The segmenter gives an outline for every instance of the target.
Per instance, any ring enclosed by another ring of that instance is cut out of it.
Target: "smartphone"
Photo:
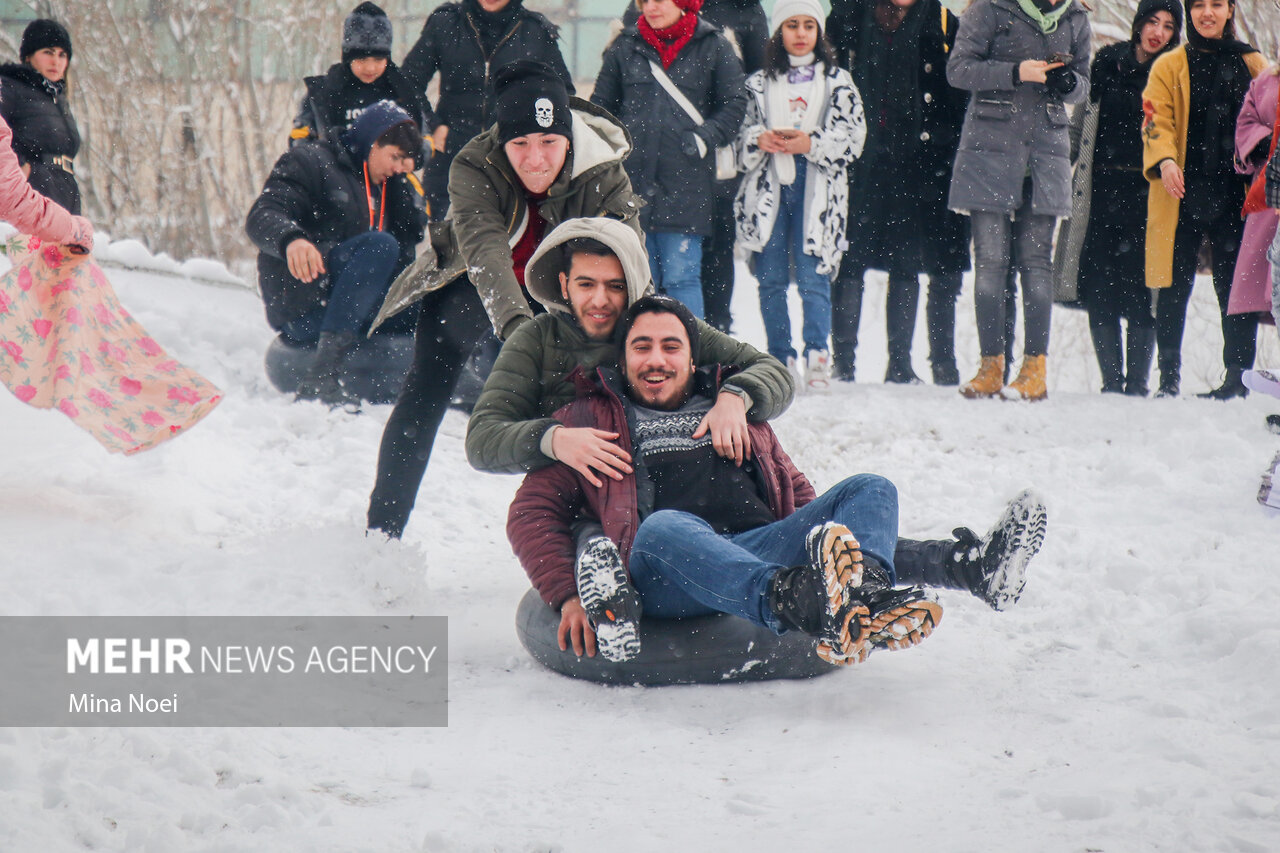
[[[792,138],[798,135],[799,131],[793,128],[774,128],[773,133],[780,137],[788,139]]]
[[[1072,63],[1074,59],[1073,54],[1063,53],[1053,53],[1046,61],[1050,63],[1060,63],[1063,65],[1068,65]]]

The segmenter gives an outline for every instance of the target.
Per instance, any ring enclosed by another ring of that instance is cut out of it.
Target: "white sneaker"
[[[814,350],[807,353],[804,375],[805,385],[812,390],[825,390],[829,387],[831,374],[830,356],[828,350]]]
[[[795,356],[788,356],[786,363],[786,367],[788,372],[796,386],[796,392],[799,393],[806,390],[806,372],[804,366],[797,360]]]

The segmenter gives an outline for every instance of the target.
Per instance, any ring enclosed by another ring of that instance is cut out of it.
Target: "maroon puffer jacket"
[[[606,535],[617,544],[626,563],[641,518],[634,473],[626,475],[619,481],[604,476],[602,488],[593,486],[571,467],[558,463],[527,474],[510,507],[506,532],[516,555],[543,600],[557,611],[563,602],[577,595],[574,573],[576,550],[571,524],[580,516],[601,521]],[[796,467],[767,423],[748,423],[753,455],[765,481],[767,503],[779,520],[816,498],[814,487]],[[553,417],[567,427],[591,427],[620,434],[619,445],[629,454],[633,453],[623,399],[597,375],[590,378],[578,367],[571,377],[578,389],[578,398],[559,410]]]

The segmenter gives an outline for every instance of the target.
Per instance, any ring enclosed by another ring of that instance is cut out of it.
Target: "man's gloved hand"
[[[1049,70],[1045,74],[1045,85],[1052,91],[1065,96],[1074,90],[1078,84],[1077,78],[1067,66],[1060,66]]]

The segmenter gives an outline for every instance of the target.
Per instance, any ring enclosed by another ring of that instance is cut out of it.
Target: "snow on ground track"
[[[885,387],[871,382],[883,369],[883,281],[868,287],[859,384],[801,398],[776,425],[785,446],[821,490],[856,471],[878,471],[899,484],[903,533],[927,539],[963,523],[982,533],[1019,489],[1034,485],[1049,501],[1049,534],[1020,605],[999,615],[967,596],[944,594],[945,620],[924,645],[810,682],[664,689],[603,689],[539,670],[520,649],[511,623],[526,583],[504,540],[505,511],[518,479],[473,473],[462,458],[463,417],[449,414],[404,543],[365,539],[361,527],[386,406],[354,419],[286,401],[266,384],[260,361],[270,336],[253,295],[144,273],[109,271],[124,302],[172,353],[202,370],[228,393],[220,409],[185,436],[133,459],[110,458],[65,419],[0,396],[0,535],[6,613],[438,613],[450,616],[451,700],[448,729],[15,729],[0,732],[0,849],[19,851],[561,851],[674,849],[742,852],[845,838],[861,849],[976,851],[1280,850],[1279,629],[1273,626],[1279,522],[1253,502],[1259,475],[1277,447],[1260,423],[1274,402],[1137,401],[1098,396],[1081,314],[1056,313],[1050,400],[1038,406],[964,401],[951,389]],[[741,287],[735,307],[742,335],[762,343],[752,288]],[[958,312],[962,374],[975,360],[970,294]],[[1216,341],[1188,335],[1188,365],[1212,364]],[[1212,368],[1195,368],[1186,379],[1189,392],[1210,387]],[[916,370],[928,371],[923,334],[918,335]]]

